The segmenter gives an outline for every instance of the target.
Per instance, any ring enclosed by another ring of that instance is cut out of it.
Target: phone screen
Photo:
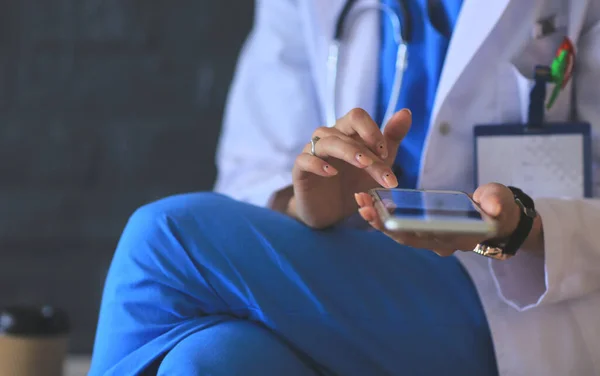
[[[459,192],[431,191],[405,190],[399,189],[392,189],[388,190],[378,190],[377,192],[386,208],[392,216],[417,219],[448,219],[448,218],[468,220],[483,220],[481,213],[477,210],[474,204],[466,194]]]

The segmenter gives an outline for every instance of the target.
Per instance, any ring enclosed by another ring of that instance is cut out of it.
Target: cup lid
[[[0,335],[7,335],[30,336],[34,337],[41,336],[52,336],[68,334],[70,328],[67,314],[59,309],[49,306],[36,307],[30,306],[13,306],[11,307],[0,308]]]

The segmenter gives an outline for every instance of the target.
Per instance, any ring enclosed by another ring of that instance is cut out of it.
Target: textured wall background
[[[165,0],[8,0],[0,2],[0,304],[25,303],[50,303],[68,309],[74,324],[72,347],[74,353],[91,351],[102,284],[118,237],[130,213],[143,203],[174,193],[211,189],[215,175],[213,156],[220,127],[223,105],[239,49],[251,25],[253,1]]]

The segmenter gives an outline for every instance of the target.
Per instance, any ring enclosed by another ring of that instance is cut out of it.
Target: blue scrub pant
[[[212,193],[195,193],[167,198],[138,209],[130,219],[119,243],[107,279],[102,302],[90,375],[349,375],[497,375],[496,366],[489,328],[476,291],[468,275],[454,257],[442,258],[431,252],[403,247],[380,233],[346,228],[315,231],[282,214],[240,202]]]

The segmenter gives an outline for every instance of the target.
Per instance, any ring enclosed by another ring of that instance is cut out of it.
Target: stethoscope
[[[408,62],[408,45],[411,41],[412,33],[408,8],[407,9],[406,0],[397,0],[399,5],[401,15],[397,14],[392,8],[384,4],[373,5],[361,9],[361,11],[372,10],[379,10],[388,16],[392,23],[394,31],[394,39],[398,46],[393,84],[382,125],[385,125],[394,113],[396,109],[400,95],[404,73]],[[337,117],[335,105],[336,104],[340,48],[342,44],[344,33],[349,14],[357,0],[348,0],[345,5],[337,20],[334,38],[330,46],[327,63],[327,85],[328,95],[326,113],[327,126],[332,126],[336,123]]]

